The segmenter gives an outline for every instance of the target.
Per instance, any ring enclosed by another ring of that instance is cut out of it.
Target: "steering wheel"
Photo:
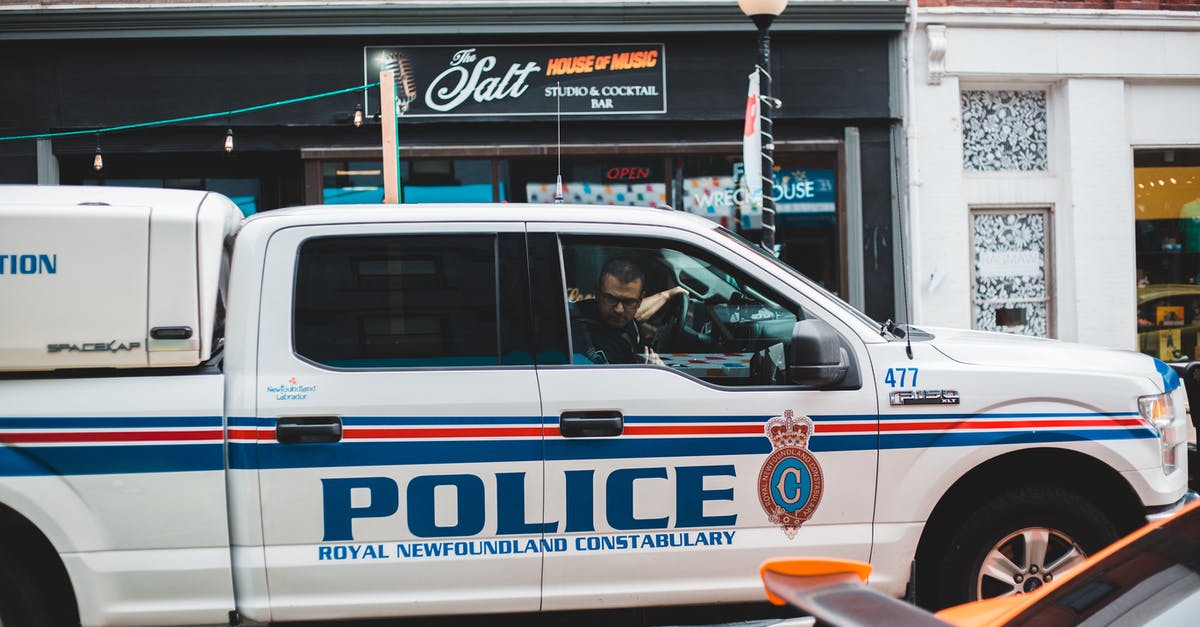
[[[684,337],[687,325],[690,302],[690,293],[686,290],[673,297],[669,303],[647,321],[652,326],[656,329],[647,344],[651,348],[657,352],[663,352],[666,347],[674,343],[673,339]]]

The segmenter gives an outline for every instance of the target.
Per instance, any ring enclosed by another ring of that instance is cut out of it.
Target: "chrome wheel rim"
[[[1073,539],[1060,531],[1043,527],[1032,527],[1019,530],[1007,536],[995,545],[984,558],[977,576],[976,599],[1003,597],[1032,592],[1057,578],[1086,559],[1086,553]]]

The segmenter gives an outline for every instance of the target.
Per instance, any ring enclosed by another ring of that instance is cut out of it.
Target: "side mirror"
[[[838,335],[828,323],[818,319],[804,319],[796,322],[793,328],[789,352],[788,370],[789,378],[792,383],[809,386],[825,386],[838,383],[844,379],[849,369],[848,360],[845,350],[841,347]]]

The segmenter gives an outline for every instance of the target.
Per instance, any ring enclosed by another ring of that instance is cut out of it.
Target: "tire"
[[[963,519],[941,551],[940,567],[934,569],[934,607],[938,609],[970,601],[1029,592],[1041,586],[1119,538],[1117,528],[1105,513],[1089,500],[1069,490],[1053,486],[1038,485],[1011,489],[985,501]]]
[[[0,627],[54,627],[79,623],[77,619],[73,620],[62,610],[55,611],[43,594],[43,590],[39,583],[42,579],[32,566],[18,554],[6,547],[0,547]]]

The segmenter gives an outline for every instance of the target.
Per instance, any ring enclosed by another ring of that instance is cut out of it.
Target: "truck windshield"
[[[769,254],[760,246],[751,242],[742,236],[718,225],[716,231],[745,247],[751,250],[762,258],[769,260],[772,264],[798,279],[825,296],[833,303],[859,320],[875,329],[881,329],[881,324],[855,308],[835,294],[816,283],[792,267],[784,263],[774,256]]]

